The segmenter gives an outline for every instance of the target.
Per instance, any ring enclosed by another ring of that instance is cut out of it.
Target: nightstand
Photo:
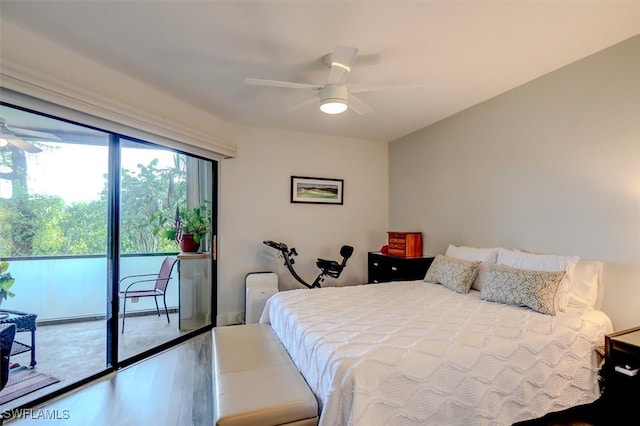
[[[377,283],[395,281],[403,281],[423,279],[434,258],[435,257],[400,257],[385,255],[379,252],[368,252],[368,283]]]
[[[603,395],[603,400],[612,413],[617,412],[626,412],[630,414],[637,412],[636,406],[640,393],[640,327],[629,329],[605,335],[605,363],[601,372],[604,384]]]

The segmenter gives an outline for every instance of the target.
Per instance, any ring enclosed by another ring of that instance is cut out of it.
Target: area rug
[[[0,393],[0,405],[55,383],[59,382],[59,379],[36,370],[28,369],[18,369],[18,371],[11,371],[9,377],[7,384],[4,389]]]

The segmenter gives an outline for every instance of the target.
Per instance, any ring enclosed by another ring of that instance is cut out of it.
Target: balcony
[[[36,370],[58,378],[59,382],[2,404],[1,410],[14,408],[73,383],[105,370],[107,353],[107,333],[105,317],[107,302],[107,262],[105,257],[66,257],[64,258],[11,259],[9,270],[16,281],[12,289],[16,296],[3,301],[1,309],[15,310],[37,314],[36,325]],[[161,317],[157,315],[153,298],[140,298],[137,303],[128,302],[125,332],[119,334],[118,359],[123,360],[176,338],[190,330],[179,330],[179,299],[178,271],[174,270],[167,291],[167,304],[170,314],[170,323],[168,323],[160,300]],[[165,255],[123,257],[120,264],[122,276],[157,272]],[[11,356],[11,363],[26,367],[30,365],[31,353],[27,352]],[[16,340],[29,344],[31,337],[29,331],[16,334]]]

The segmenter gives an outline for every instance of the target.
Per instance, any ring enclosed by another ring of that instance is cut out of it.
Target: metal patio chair
[[[160,312],[157,297],[162,296],[165,311],[168,323],[170,323],[166,302],[166,291],[174,266],[178,260],[167,256],[162,263],[159,273],[124,276],[119,282],[119,295],[123,300],[123,313],[121,334],[124,332],[127,299],[146,297],[154,297],[158,316],[160,316]],[[141,283],[154,283],[154,288],[131,288]],[[124,291],[122,288],[128,282],[127,286]],[[132,278],[134,282],[129,282]]]

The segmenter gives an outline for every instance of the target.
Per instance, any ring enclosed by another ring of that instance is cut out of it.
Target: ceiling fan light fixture
[[[339,114],[347,110],[348,107],[345,101],[341,99],[325,99],[321,101],[320,110],[325,113],[330,114]]]
[[[320,90],[320,96],[321,100],[320,105],[320,110],[325,113],[330,114],[339,114],[347,110],[348,106],[347,100],[348,96],[348,90],[345,85],[328,84]]]

